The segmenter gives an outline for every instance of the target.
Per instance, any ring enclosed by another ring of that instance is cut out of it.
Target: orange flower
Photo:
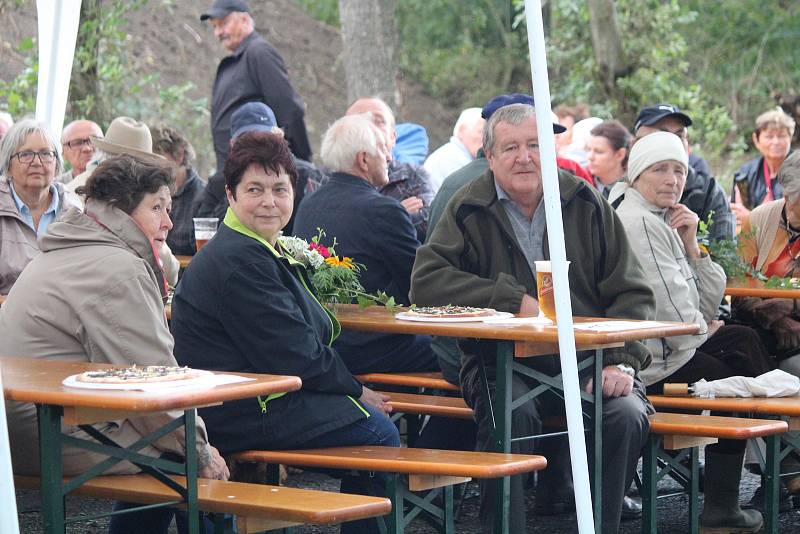
[[[354,263],[350,257],[342,257],[341,259],[337,256],[331,256],[325,259],[325,263],[333,267],[342,267],[350,270],[354,270]]]

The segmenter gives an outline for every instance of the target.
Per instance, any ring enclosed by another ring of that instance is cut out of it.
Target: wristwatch
[[[621,363],[616,365],[617,368],[622,372],[628,375],[633,378],[635,377],[635,370],[630,366],[626,364]]]

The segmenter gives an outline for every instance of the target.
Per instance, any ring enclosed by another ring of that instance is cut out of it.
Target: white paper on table
[[[522,325],[545,326],[549,326],[554,324],[552,320],[543,316],[537,317],[490,317],[483,320],[484,324],[497,325],[506,325],[511,326]]]
[[[756,397],[783,397],[797,395],[800,390],[800,378],[779,369],[755,377],[734,376],[712,381],[702,379],[694,384],[693,396],[706,398],[725,397],[739,397],[743,398]]]
[[[630,330],[635,329],[667,327],[671,324],[655,321],[597,321],[585,323],[574,323],[575,330],[588,330],[596,332],[610,332]]]
[[[121,384],[82,382],[77,381],[78,375],[73,375],[64,379],[62,383],[64,386],[88,389],[117,390],[132,390],[149,392],[166,390],[173,391],[181,389],[203,389],[255,380],[254,378],[244,377],[238,375],[222,374],[211,374],[187,380]]]

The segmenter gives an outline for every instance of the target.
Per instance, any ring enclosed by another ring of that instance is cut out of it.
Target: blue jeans
[[[363,404],[370,414],[368,418],[359,420],[347,426],[295,445],[298,448],[326,448],[330,447],[366,445],[400,447],[400,439],[398,430],[387,416],[371,406]],[[356,475],[349,472],[335,471],[324,471],[330,474],[341,477],[340,491],[344,493],[379,496],[383,496],[386,476],[381,473],[374,473],[371,478],[368,473],[360,473]],[[378,533],[378,527],[375,519],[364,520],[345,523],[341,525],[341,534],[357,534]]]

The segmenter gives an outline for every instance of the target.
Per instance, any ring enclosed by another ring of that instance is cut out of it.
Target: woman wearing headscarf
[[[39,239],[41,251],[24,269],[0,310],[0,357],[20,356],[41,359],[146,366],[150,365],[177,366],[172,353],[173,341],[165,318],[166,281],[156,253],[172,225],[169,218],[171,175],[169,168],[135,160],[132,156],[121,156],[101,162],[87,182],[85,212],[72,208]],[[33,403],[6,402],[13,471],[20,475],[39,475],[37,415]],[[97,430],[122,446],[129,446],[183,414],[171,412],[94,424]],[[166,509],[126,514],[112,519],[110,530],[112,534],[131,532],[166,532],[173,512]],[[201,478],[228,478],[227,466],[214,448],[208,442],[203,421],[197,420],[197,434],[188,439],[197,447]],[[65,446],[62,453],[64,476],[77,476],[106,458],[101,454]],[[181,428],[138,451],[148,456],[184,456],[186,437]],[[139,468],[126,461],[107,468],[105,474],[130,474],[139,472]],[[76,426],[65,426],[62,432],[86,440],[89,436]]]
[[[31,119],[23,119],[10,128],[0,143],[0,162],[2,174],[0,178],[0,294],[7,294],[24,268],[39,252],[37,238],[44,234],[50,224],[58,219],[71,207],[81,207],[81,202],[77,196],[66,191],[61,183],[54,181],[61,171],[62,165],[55,138],[45,124]]]
[[[627,189],[617,212],[627,231],[631,245],[650,279],[656,296],[656,320],[695,323],[700,327],[700,334],[650,340],[646,343],[653,353],[653,362],[640,373],[649,393],[661,393],[665,382],[694,382],[700,379],[713,380],[735,375],[756,376],[770,370],[770,359],[756,332],[745,326],[725,326],[715,318],[717,307],[723,296],[726,280],[724,272],[697,244],[698,216],[679,202],[687,176],[688,158],[680,138],[670,132],[655,132],[637,141],[630,152],[627,173]],[[738,502],[740,477],[746,441],[721,439],[717,444],[706,446],[705,504],[701,519],[701,529],[721,529],[712,532],[757,532],[762,526],[762,517],[758,511],[740,509]]]

